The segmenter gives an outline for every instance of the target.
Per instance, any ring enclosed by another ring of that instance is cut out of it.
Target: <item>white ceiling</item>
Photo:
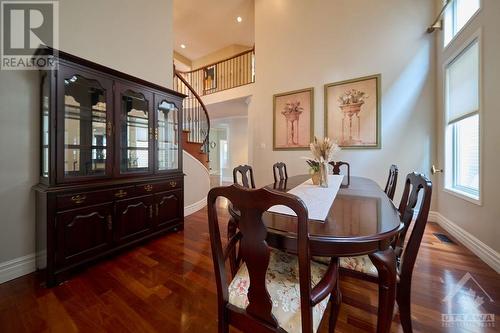
[[[206,106],[210,117],[210,119],[216,119],[234,117],[248,116],[248,106],[246,102],[247,97],[242,97],[244,98],[239,98],[222,102],[210,104]]]
[[[174,50],[192,60],[197,59],[208,54],[233,44],[239,44],[249,46],[254,45],[254,0],[174,0],[174,9],[173,13],[174,21]],[[236,19],[240,15],[244,21],[237,23]],[[181,49],[180,44],[185,44],[187,48]]]

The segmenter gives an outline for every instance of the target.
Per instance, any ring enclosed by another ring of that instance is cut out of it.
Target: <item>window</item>
[[[480,8],[480,0],[452,0],[445,13],[444,20],[444,45],[446,46],[460,31],[474,15]]]
[[[445,187],[449,190],[475,200],[479,200],[480,186],[480,149],[479,80],[479,42],[477,38],[445,67],[445,104],[447,117],[446,140],[446,178]]]

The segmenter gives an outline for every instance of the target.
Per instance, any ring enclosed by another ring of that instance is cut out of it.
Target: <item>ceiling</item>
[[[192,60],[196,59],[233,44],[239,44],[249,46],[254,44],[254,0],[174,0],[174,9],[173,13],[174,21],[174,50],[186,57]],[[236,17],[242,16],[242,22],[237,24]],[[180,44],[185,44],[187,48],[181,49]]]
[[[239,98],[222,102],[210,104],[206,106],[208,112],[211,119],[215,119],[246,116],[248,115],[248,106],[246,102],[247,97]]]

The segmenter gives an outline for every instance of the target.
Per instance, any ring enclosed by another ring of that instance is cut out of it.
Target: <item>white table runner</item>
[[[287,192],[293,194],[302,199],[308,209],[309,219],[325,221],[332,204],[336,196],[342,182],[344,175],[328,175],[328,188],[324,188],[317,185],[313,185],[311,179],[310,179]],[[296,214],[288,207],[280,205],[275,205],[268,209],[268,211],[282,214],[296,216]]]

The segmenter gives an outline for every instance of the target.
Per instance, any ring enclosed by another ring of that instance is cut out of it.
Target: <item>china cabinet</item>
[[[52,286],[62,281],[71,273],[79,268],[100,258],[168,231],[177,230],[183,228],[183,186],[181,134],[182,130],[182,101],[185,96],[176,92],[69,54],[59,51],[57,70],[41,71],[41,144],[40,183],[35,187],[37,211],[37,266],[45,272],[47,285]]]

